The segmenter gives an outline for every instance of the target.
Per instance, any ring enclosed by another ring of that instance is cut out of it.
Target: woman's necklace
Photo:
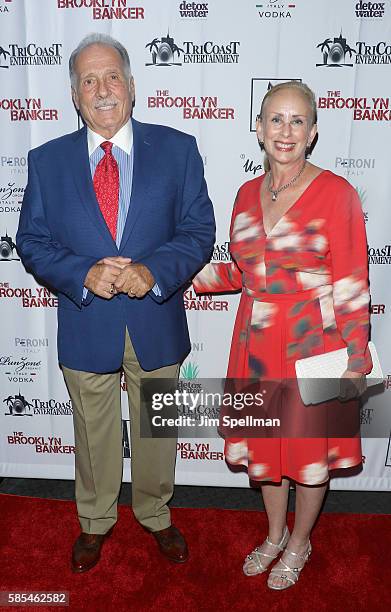
[[[276,190],[271,189],[272,179],[271,171],[269,172],[268,181],[268,189],[271,194],[272,194],[271,199],[274,203],[277,199],[277,197],[280,192],[288,188],[300,177],[303,172],[306,165],[306,161],[304,161],[304,163],[298,174],[293,177],[288,183],[282,186]]]

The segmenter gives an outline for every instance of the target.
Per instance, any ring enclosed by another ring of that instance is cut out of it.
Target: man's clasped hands
[[[124,293],[133,298],[135,297],[140,298],[150,291],[155,284],[154,277],[145,265],[138,263],[132,263],[132,259],[119,256],[114,257],[107,257],[100,260],[90,268],[85,280],[84,285],[88,290],[101,297],[106,299],[110,299],[118,293]]]

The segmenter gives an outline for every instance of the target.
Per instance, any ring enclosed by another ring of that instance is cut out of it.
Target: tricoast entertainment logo
[[[158,109],[181,110],[183,119],[233,120],[235,117],[235,112],[233,107],[220,106],[219,100],[217,96],[182,96],[170,95],[169,90],[157,90],[155,96],[148,96],[147,103],[148,108],[153,109]]]
[[[215,244],[211,260],[213,262],[231,262],[232,260],[231,255],[229,249],[229,240],[224,242]]]
[[[62,43],[52,43],[48,45],[40,45],[36,43],[29,43],[23,46],[15,43],[12,43],[5,46],[0,45],[0,68],[7,69],[14,66],[40,66],[61,65],[62,59],[61,51]]]
[[[16,246],[11,235],[10,237],[6,231],[4,235],[0,235],[0,263],[4,262],[19,261],[21,259],[17,257]]]
[[[391,244],[386,244],[379,247],[368,246],[367,251],[368,249],[368,258],[369,264],[386,264],[391,265]]]
[[[4,412],[5,416],[21,417],[25,416],[42,415],[64,416],[73,415],[72,403],[70,399],[65,401],[59,401],[53,398],[45,400],[38,398],[34,398],[30,400],[20,393],[14,395],[10,395],[3,400],[7,407],[8,412]]]
[[[80,9],[87,8],[92,9],[92,18],[95,20],[135,20],[144,19],[145,15],[145,9],[142,7],[138,7],[132,6],[132,0],[57,0],[57,9]]]
[[[323,61],[315,65],[318,67],[326,67],[330,68],[351,67],[355,64],[369,64],[373,65],[378,64],[391,64],[391,43],[383,40],[376,42],[360,41],[356,41],[354,46],[348,43],[341,30],[340,36],[329,37],[316,45],[322,55]]]
[[[207,41],[201,43],[185,40],[178,45],[168,31],[167,36],[155,37],[144,46],[150,52],[150,60],[144,65],[159,67],[182,66],[182,64],[217,63],[238,63],[240,41],[227,41],[223,42]]]

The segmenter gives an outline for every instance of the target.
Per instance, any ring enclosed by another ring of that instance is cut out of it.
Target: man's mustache
[[[98,109],[108,107],[113,105],[117,105],[117,101],[115,100],[106,100],[103,102],[99,102],[95,104],[95,108]]]

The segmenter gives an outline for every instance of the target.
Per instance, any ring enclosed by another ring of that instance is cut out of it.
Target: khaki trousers
[[[75,440],[75,493],[79,519],[82,530],[87,533],[105,534],[117,521],[117,503],[121,485],[123,463],[120,388],[120,373],[99,374],[69,369],[62,366],[63,373],[73,405],[73,416]],[[131,429],[132,508],[137,520],[150,531],[158,531],[171,525],[168,503],[173,493],[176,450],[176,438],[140,438],[140,381],[144,378],[178,378],[179,363],[148,372],[142,369],[135,354],[129,335],[126,331],[123,365],[128,392]]]

